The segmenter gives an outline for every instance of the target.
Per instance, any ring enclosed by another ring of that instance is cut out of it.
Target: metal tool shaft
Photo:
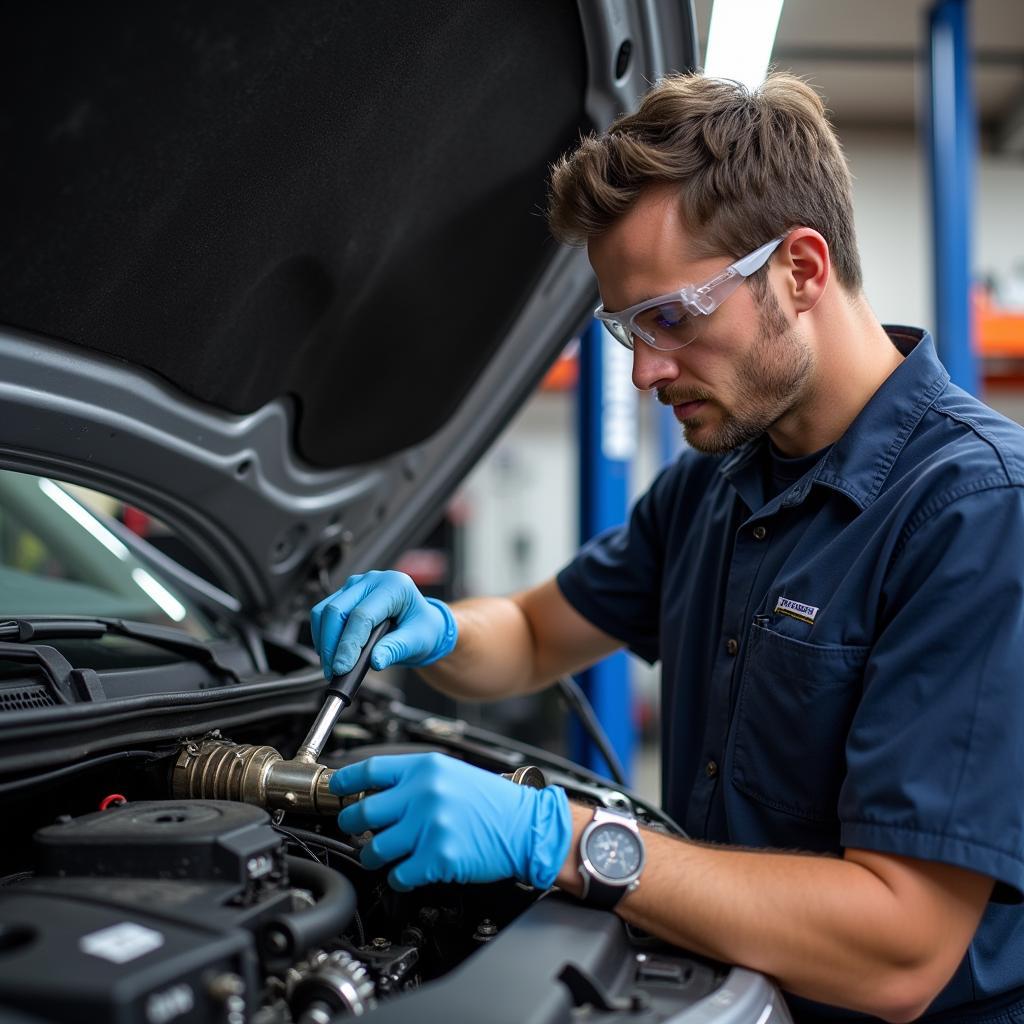
[[[343,699],[338,695],[330,693],[298,750],[294,759],[301,762],[312,763],[317,762],[340,714],[346,705]]]
[[[388,619],[373,627],[352,669],[343,675],[335,677],[329,682],[324,704],[299,748],[294,760],[306,763],[317,762],[341,712],[350,705],[370,666],[370,656],[375,645],[394,625],[394,620]]]

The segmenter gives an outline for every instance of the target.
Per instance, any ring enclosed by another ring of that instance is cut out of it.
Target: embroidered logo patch
[[[812,606],[780,596],[774,610],[776,614],[783,614],[808,624],[813,624],[819,611],[818,607]]]

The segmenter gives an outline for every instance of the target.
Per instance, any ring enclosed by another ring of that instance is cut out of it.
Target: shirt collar
[[[781,496],[781,504],[790,505],[803,501],[813,484],[821,484],[843,493],[863,511],[877,498],[899,454],[922,417],[949,382],[949,375],[938,359],[930,333],[917,328],[886,325],[885,330],[905,359],[883,383],[810,475]],[[763,435],[726,456],[720,465],[720,472],[730,480],[750,508],[757,508],[751,501],[753,480],[760,462],[758,457],[765,439]]]

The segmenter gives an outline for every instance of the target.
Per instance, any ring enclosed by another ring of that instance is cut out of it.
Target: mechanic
[[[312,611],[312,632],[327,675],[348,671],[374,624],[394,616],[398,625],[373,650],[373,666],[415,665],[432,685],[457,699],[492,699],[533,692],[623,647],[663,667],[663,804],[693,838],[682,841],[620,820],[584,864],[579,846],[594,809],[569,804],[562,789],[528,790],[454,759],[435,754],[374,758],[334,773],[335,793],[380,789],[339,815],[345,832],[377,831],[362,857],[401,890],[438,880],[469,882],[511,877],[582,896],[682,948],[767,973],[783,986],[797,1020],[850,1019],[836,1006],[881,1019],[1024,1022],[1024,671],[1024,431],[951,384],[925,331],[881,326],[863,295],[852,213],[850,173],[817,94],[799,79],[779,73],[757,90],[698,76],[668,77],[601,137],[591,136],[553,168],[549,223],[559,240],[586,245],[604,303],[597,314],[632,352],[634,385],[672,407],[690,447],[653,482],[624,525],[593,539],[557,577],[516,596],[443,603],[422,598],[408,578],[392,571],[356,576]]]

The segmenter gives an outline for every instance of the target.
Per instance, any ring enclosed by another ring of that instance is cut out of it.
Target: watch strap
[[[581,898],[588,906],[592,906],[599,909],[612,910],[633,886],[612,885],[602,881],[589,873],[580,865],[580,872],[583,882],[583,892]]]

